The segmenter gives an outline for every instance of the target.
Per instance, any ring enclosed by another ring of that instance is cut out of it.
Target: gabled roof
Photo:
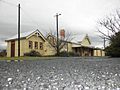
[[[75,44],[82,45],[82,43],[86,38],[91,45],[91,42],[89,38],[88,34],[85,35],[76,35],[75,38],[73,37],[74,38],[70,41],[68,41],[67,42],[71,43]],[[57,39],[55,35],[53,35],[50,33],[48,33],[46,37],[47,39],[49,36],[54,38]],[[64,41],[62,42],[66,42],[66,41],[62,40]],[[90,46],[90,45],[89,44],[89,46]]]
[[[77,43],[81,43],[83,39],[85,36],[86,35],[77,35],[73,36],[72,42]]]
[[[56,39],[58,38],[54,35],[51,34],[53,33],[48,33],[46,36],[46,38],[51,37],[55,38]]]
[[[91,45],[87,46],[79,44],[74,44],[73,43],[72,48],[82,47],[89,48],[95,48],[95,47]]]
[[[76,40],[77,42],[75,44],[72,45],[73,48],[75,48],[75,47],[86,47],[86,48],[95,48],[94,46],[91,45],[91,42],[89,37],[87,33],[86,36],[83,36],[83,35],[77,35],[76,39],[78,39]],[[88,43],[89,43],[89,45],[86,44],[84,44],[84,42],[87,39]],[[78,42],[77,40],[79,40]],[[75,40],[75,39],[74,40]],[[80,41],[81,40],[81,41]]]
[[[44,41],[45,39],[45,38],[39,30],[37,29],[38,30],[26,32],[22,33],[20,33],[20,37],[21,39],[24,38],[30,37],[32,35],[36,33],[40,33],[39,34],[43,39]],[[5,40],[6,41],[14,40],[18,39],[18,34],[17,34],[13,36],[12,37]]]
[[[72,42],[79,43],[81,44],[84,39],[88,39],[88,41],[91,45],[91,42],[89,38],[88,34],[84,35],[83,34],[81,35],[75,35],[75,38],[73,38]]]
[[[87,33],[86,35],[83,39],[82,41],[85,39],[87,39],[90,45],[91,43],[91,42]],[[81,41],[81,43],[82,43],[82,42]]]

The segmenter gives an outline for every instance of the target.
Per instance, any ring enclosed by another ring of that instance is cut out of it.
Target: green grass
[[[0,60],[26,60],[30,57],[0,57]]]
[[[0,57],[0,60],[9,60],[7,61],[13,60],[17,61],[18,60],[52,60],[58,58],[56,59],[61,58],[68,58],[66,57],[62,57],[50,56],[47,56],[43,57]],[[99,58],[97,59],[102,58],[109,58],[107,57],[76,57],[79,58],[85,58],[83,59],[88,58]]]
[[[47,59],[52,59],[54,57],[0,57],[0,60],[40,60],[44,59],[49,60]]]

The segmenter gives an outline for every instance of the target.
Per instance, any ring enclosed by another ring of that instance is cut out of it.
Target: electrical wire
[[[39,28],[39,25],[30,15],[31,14],[29,14],[21,7],[20,6],[21,11],[26,15],[29,20],[31,20],[31,22],[35,24],[36,27],[37,25],[38,29],[39,29],[43,31],[44,30],[45,33],[47,33],[46,30],[42,29],[43,28]],[[18,7],[18,5],[12,3],[4,0],[0,0],[0,2],[2,2],[9,5],[13,6]]]
[[[35,26],[39,28],[38,29],[42,30],[42,32],[48,33],[42,28],[41,28],[39,24],[37,24],[39,23],[35,21],[30,15],[30,14],[21,7],[21,11],[25,14],[23,15],[26,15],[29,21],[30,19],[32,23],[34,23]],[[43,32],[43,30],[44,30],[44,31]]]
[[[13,6],[18,7],[18,5],[12,3],[4,0],[0,0],[0,2],[2,2],[9,5]]]

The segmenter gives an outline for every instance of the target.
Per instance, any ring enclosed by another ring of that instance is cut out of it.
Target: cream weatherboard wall
[[[73,52],[72,47],[72,43],[68,43],[68,52]]]
[[[23,53],[27,52],[30,52],[32,50],[38,51],[41,55],[44,55],[44,42],[45,42],[39,35],[39,37],[36,35],[34,35],[26,39],[26,43],[27,41],[25,48],[24,47],[25,52]],[[29,46],[29,41],[32,41],[33,42],[33,46],[32,47],[34,48],[30,49]],[[43,44],[43,49],[41,51],[39,44],[41,41]],[[35,49],[35,42],[38,42],[38,49]]]
[[[44,45],[44,49],[45,53],[44,51],[44,56],[55,55],[56,53],[56,51],[54,47],[47,41],[46,41]]]
[[[72,48],[72,43],[71,42],[67,42],[60,51],[60,52],[64,51],[68,52],[72,52],[73,51]]]
[[[86,35],[81,42],[81,45],[87,46],[91,45],[91,43],[88,35],[86,33]]]
[[[32,50],[38,51],[42,56],[44,56],[55,55],[56,53],[56,51],[52,44],[49,42],[50,41],[46,39],[39,30],[35,30],[37,31],[33,31],[28,33],[23,33],[21,34],[20,47],[20,56],[24,56],[24,54],[30,52]],[[92,47],[91,48],[91,43],[89,38],[87,34],[82,41],[83,42],[77,43],[67,42],[65,46],[64,45],[61,51],[66,51],[76,53],[79,51],[81,57],[82,56],[86,56],[86,54],[89,56],[105,56],[105,52],[104,51],[100,49],[96,50],[96,48]],[[6,40],[7,44],[7,57],[12,57],[10,56],[14,54],[12,53],[11,55],[11,43],[11,41],[13,46],[14,46],[14,41],[15,43],[15,54],[14,56],[17,57],[18,55],[18,42],[17,37],[16,35],[13,39],[13,37],[9,39]],[[32,49],[29,48],[29,41],[32,41],[33,42],[32,47]],[[35,49],[35,42],[38,42],[38,49]],[[43,49],[40,49],[40,42],[44,43],[43,44]],[[13,48],[14,49],[12,46],[13,50],[12,48],[12,51],[14,51]],[[83,52],[84,50],[84,54]]]
[[[90,44],[89,40],[87,38],[83,39],[84,40],[80,43],[85,46],[89,46]]]
[[[101,50],[94,50],[94,56],[105,56],[105,51]]]
[[[27,50],[25,48],[27,47],[26,43],[27,43],[25,39],[21,40],[20,41],[20,56],[23,56],[25,51]],[[8,41],[7,44],[7,57],[11,57],[11,41]],[[15,40],[15,57],[19,56],[18,55],[18,40]]]
[[[7,57],[11,57],[11,42],[9,40],[7,43]]]
[[[20,56],[24,56],[24,53],[30,52],[32,50],[38,51],[42,56],[49,55],[54,55],[56,52],[54,48],[48,43],[49,42],[43,39],[41,39],[43,38],[39,36],[39,37],[36,35],[32,35],[32,36],[27,38],[27,37],[23,39],[20,40]],[[8,41],[7,44],[7,57],[11,57],[11,41]],[[18,40],[15,40],[15,57],[19,56],[18,55]],[[31,50],[29,47],[29,41],[32,41],[33,43],[33,47]],[[40,46],[40,44],[39,46],[40,42],[44,43],[43,44],[43,48],[41,51]],[[38,49],[35,49],[35,42],[38,42]]]

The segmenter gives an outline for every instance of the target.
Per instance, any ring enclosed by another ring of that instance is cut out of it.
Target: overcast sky
[[[17,33],[17,7],[18,3],[21,3],[21,32],[24,32],[38,29],[43,33],[45,34],[51,31],[55,32],[55,17],[54,17],[56,13],[60,13],[62,15],[60,16],[59,17],[59,29],[62,28],[64,28],[68,33],[68,31],[73,33],[76,37],[80,35],[84,35],[88,34],[89,35],[93,45],[102,46],[103,44],[102,39],[99,38],[96,28],[97,24],[96,25],[97,21],[105,17],[116,10],[116,9],[120,8],[120,0],[0,0],[0,48],[5,48],[6,46],[5,42],[3,41],[7,38],[12,36]],[[75,40],[78,41],[82,39],[76,38]]]

